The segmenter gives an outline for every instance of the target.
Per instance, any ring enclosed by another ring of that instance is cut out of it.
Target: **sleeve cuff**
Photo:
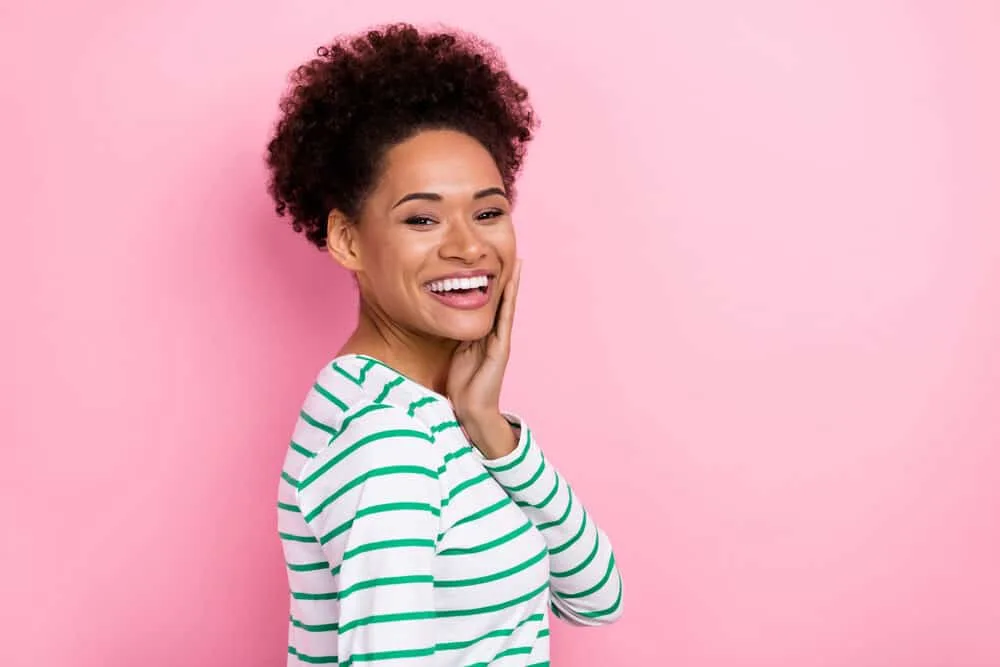
[[[516,415],[503,415],[513,424],[520,426],[521,434],[517,445],[513,451],[501,458],[482,461],[485,468],[513,499],[519,503],[536,507],[545,503],[546,498],[550,499],[554,489],[558,489],[558,478],[553,469],[547,465],[544,457],[533,437],[530,429]]]
[[[518,429],[519,437],[515,448],[509,453],[499,458],[493,459],[486,458],[479,450],[473,446],[473,450],[480,459],[484,466],[492,472],[512,469],[522,462],[525,457],[528,444],[530,440],[528,428],[519,416],[509,413],[502,413],[502,415],[511,426]]]

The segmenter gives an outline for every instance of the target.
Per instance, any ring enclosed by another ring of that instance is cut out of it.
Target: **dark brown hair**
[[[290,89],[280,102],[281,115],[266,153],[271,176],[269,188],[279,215],[290,215],[293,228],[322,250],[326,244],[327,217],[334,208],[355,219],[378,177],[385,153],[393,146],[424,129],[445,128],[463,132],[478,140],[492,154],[511,198],[527,145],[537,124],[526,89],[512,79],[496,49],[477,37],[459,32],[423,32],[408,24],[394,24],[356,36],[345,37],[318,49],[317,57],[292,72]]]

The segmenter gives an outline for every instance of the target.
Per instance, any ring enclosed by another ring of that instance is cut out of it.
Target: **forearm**
[[[549,549],[551,580],[555,606],[573,621],[588,624],[606,623],[617,618],[621,609],[621,578],[616,566],[610,541],[589,515],[566,481],[544,456],[527,427],[523,428],[515,444],[503,455],[492,459],[484,453],[484,465],[540,531]],[[513,418],[507,428],[511,441],[515,436],[511,429],[520,429],[518,420]],[[497,432],[495,442],[502,442]]]
[[[458,419],[469,440],[487,460],[495,460],[503,458],[513,452],[517,446],[520,438],[520,424],[509,421],[498,411],[483,416],[462,418]]]

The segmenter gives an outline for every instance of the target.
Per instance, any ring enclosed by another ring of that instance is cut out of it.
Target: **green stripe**
[[[437,398],[433,396],[425,396],[411,403],[408,408],[407,415],[413,417],[416,410],[425,405],[437,402]]]
[[[280,501],[276,504],[278,508],[283,510],[297,512],[299,511],[299,507],[297,505],[286,503]]]
[[[404,379],[403,377],[397,377],[384,385],[382,390],[376,398],[375,403],[381,404],[385,399],[393,388],[403,383]]]
[[[511,635],[524,625],[531,622],[538,622],[544,620],[544,614],[533,614],[520,621],[512,628],[505,628],[492,631],[471,640],[457,642],[439,643],[436,646],[437,650],[455,650],[467,648],[487,639]]]
[[[491,478],[490,473],[482,473],[481,475],[467,480],[455,486],[449,494],[448,498],[449,502],[455,498],[458,494],[467,489]]]
[[[483,584],[505,578],[521,572],[544,559],[548,554],[547,549],[543,548],[539,553],[520,564],[502,571],[489,575],[473,578],[453,580],[436,580],[434,586],[440,588],[460,587]]]
[[[361,369],[359,379],[362,384],[365,382],[367,374],[375,365],[374,360],[369,360]]]
[[[355,521],[362,517],[389,511],[404,511],[411,510],[428,512],[435,516],[440,517],[441,512],[438,508],[426,503],[404,502],[398,502],[371,506],[358,510],[351,519],[341,524],[324,535],[320,539],[320,544],[324,545],[337,536],[350,529]]]
[[[399,465],[372,469],[352,480],[338,489],[324,500],[304,517],[307,522],[312,521],[328,506],[350,490],[364,483],[370,479],[377,477],[400,474],[413,474],[425,476],[435,480],[440,479],[436,471],[420,466]]]
[[[366,360],[368,362],[367,366],[363,369],[363,373],[367,373],[372,368],[377,365],[391,372],[396,375],[402,375],[400,372],[388,365],[375,358],[366,355],[356,354],[356,357]]]
[[[366,375],[371,366],[370,362],[362,368],[360,376],[357,379],[344,369],[338,364],[335,361],[332,365],[333,370],[337,372],[357,386],[362,386]]]
[[[326,561],[321,562],[300,564],[294,564],[288,563],[287,566],[289,570],[296,572],[302,572],[322,570],[328,569],[329,565]]]
[[[404,538],[400,539],[386,540],[363,544],[353,549],[344,552],[341,562],[345,562],[353,557],[366,552],[393,548],[410,547],[417,547],[434,548],[436,544],[435,540],[420,538]]]
[[[510,492],[519,492],[531,487],[541,476],[545,469],[545,462],[543,459],[539,465],[538,469],[536,471],[528,481],[522,484],[514,486],[504,486]]]
[[[297,443],[293,440],[290,444],[291,449],[304,456],[311,458],[315,457],[315,453],[303,447]]]
[[[552,490],[549,493],[541,502],[536,505],[525,502],[518,501],[517,504],[522,507],[531,507],[539,510],[544,508],[555,497],[561,483],[561,478],[558,474],[554,474],[555,479]]]
[[[448,421],[435,425],[430,428],[431,432],[435,434],[451,428],[459,428],[460,426],[459,422],[455,421]]]
[[[471,447],[466,446],[461,449],[453,452],[450,452],[444,456],[444,463],[446,464],[453,460],[455,460],[472,452]]]
[[[312,593],[292,592],[291,595],[294,599],[311,601],[330,600],[335,600],[339,597],[337,592],[319,593]]]
[[[293,478],[286,472],[283,470],[280,477],[293,487],[298,488],[299,482]]]
[[[569,548],[577,541],[578,541],[583,534],[587,526],[588,519],[586,510],[584,509],[580,528],[578,530],[567,542],[557,547],[550,549],[550,554],[554,555],[562,552]]]
[[[619,591],[615,601],[611,606],[605,609],[591,612],[580,612],[580,615],[589,618],[598,618],[613,613],[618,610],[622,600],[623,590],[623,586],[621,580],[619,580]]]
[[[377,432],[364,437],[343,450],[321,466],[314,472],[301,481],[300,490],[307,487],[331,468],[342,461],[348,456],[365,445],[380,440],[395,437],[412,437],[424,440],[429,440],[429,436],[419,431],[407,429],[395,429]]]
[[[330,444],[338,437],[345,432],[348,427],[353,421],[374,411],[384,409],[390,408],[393,406],[382,404],[369,404],[360,410],[346,417],[341,424],[340,430],[330,437]]]
[[[607,583],[610,578],[615,566],[615,559],[613,553],[610,558],[608,567],[604,575],[600,581],[589,589],[575,593],[564,594],[556,592],[558,596],[563,599],[572,599],[586,597],[594,593],[602,588]]]
[[[367,625],[382,623],[396,622],[431,619],[437,615],[434,611],[418,611],[416,612],[406,612],[390,614],[366,616],[345,623],[340,626],[340,633],[343,634],[356,627]]]
[[[312,656],[300,653],[294,647],[290,646],[288,648],[288,654],[296,656],[300,661],[313,664],[338,664],[338,656]]]
[[[338,623],[317,624],[315,625],[306,624],[293,617],[289,617],[293,626],[309,632],[329,632],[338,630]]]
[[[585,560],[575,567],[563,572],[557,572],[553,571],[549,574],[553,577],[561,578],[571,576],[581,571],[588,566],[597,554],[600,542],[600,533],[595,530],[595,543],[593,549]]]
[[[302,536],[279,532],[279,537],[283,540],[312,543],[316,541],[314,537],[310,536]]]
[[[531,433],[528,429],[527,436],[527,440],[523,451],[515,460],[510,463],[490,468],[495,472],[503,472],[514,468],[521,464],[527,455],[532,443]]]
[[[440,552],[439,555],[444,556],[472,554],[490,550],[501,545],[509,542],[528,531],[532,526],[531,522],[527,521],[526,523],[505,535],[488,542],[478,545],[470,547],[459,547],[447,549]]]
[[[339,599],[343,599],[357,591],[378,586],[385,586],[416,583],[433,583],[434,579],[433,575],[406,575],[404,576],[376,578],[359,582],[343,590],[339,594]]]
[[[312,386],[314,390],[343,411],[348,410],[348,405],[317,383]]]
[[[566,509],[562,515],[556,520],[544,523],[538,525],[538,529],[541,531],[560,525],[567,519],[573,504],[573,494],[571,489],[568,495],[568,500]],[[558,476],[557,478],[557,482],[556,486],[558,486]],[[553,493],[554,495],[555,490],[554,488]]]
[[[437,616],[442,618],[474,615],[493,612],[507,609],[511,607],[528,601],[536,597],[548,589],[549,583],[547,582],[538,588],[528,593],[503,603],[482,607],[469,609],[441,610],[437,611]]]
[[[451,530],[459,526],[476,520],[484,517],[510,504],[512,500],[508,497],[504,497],[503,499],[492,505],[486,508],[469,515],[455,522],[451,527]]]
[[[308,424],[316,428],[324,431],[332,435],[336,435],[336,430],[327,424],[324,423],[317,420],[303,410],[300,410],[300,417]]]
[[[551,631],[547,628],[542,628],[537,634],[537,638],[544,638],[549,636]]]
[[[516,647],[504,650],[496,654],[493,660],[498,660],[504,657],[521,654],[530,654],[534,648],[533,646],[527,646],[525,647]]]

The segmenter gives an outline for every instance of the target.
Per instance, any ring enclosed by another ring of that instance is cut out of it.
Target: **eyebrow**
[[[443,201],[443,196],[437,193],[423,192],[408,193],[392,206],[393,209],[408,201],[414,200],[437,201]],[[498,195],[508,199],[507,194],[503,188],[497,187],[491,187],[479,191],[474,194],[473,199],[479,199],[494,195]]]

